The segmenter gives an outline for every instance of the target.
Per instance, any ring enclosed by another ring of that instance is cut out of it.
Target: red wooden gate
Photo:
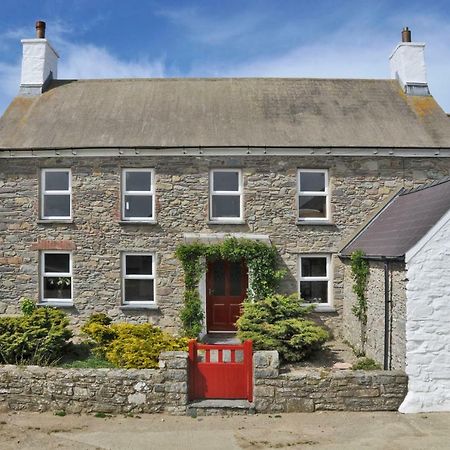
[[[251,402],[253,398],[253,375],[252,352],[252,341],[247,341],[240,345],[200,344],[195,340],[190,340],[189,345],[189,394],[190,400],[201,399],[246,399]]]

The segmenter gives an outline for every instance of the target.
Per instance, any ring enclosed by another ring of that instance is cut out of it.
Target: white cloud
[[[167,19],[173,24],[185,29],[187,38],[199,42],[213,46],[214,45],[227,43],[228,45],[240,37],[247,35],[257,28],[267,16],[263,13],[254,11],[246,12],[241,10],[229,17],[224,16],[216,17],[208,16],[200,12],[197,8],[190,7],[182,8],[178,7],[173,9],[165,8],[156,12],[156,14]]]

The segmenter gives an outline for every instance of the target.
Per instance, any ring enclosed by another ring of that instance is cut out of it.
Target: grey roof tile
[[[361,250],[369,257],[381,257],[400,258],[418,242],[439,220],[450,208],[450,176],[432,183],[408,190],[401,190],[385,208],[378,213],[341,251],[341,256],[349,256],[356,250]]]
[[[450,147],[450,120],[431,96],[413,97],[404,94],[395,80],[247,78],[224,78],[220,79],[154,79],[78,80],[54,81],[46,92],[36,97],[17,96],[0,120],[0,149],[111,147],[190,147],[266,146],[271,147],[392,147],[413,148]]]

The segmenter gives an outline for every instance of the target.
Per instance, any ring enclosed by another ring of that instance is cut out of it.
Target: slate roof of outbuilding
[[[370,258],[386,257],[391,258],[402,258],[450,209],[450,176],[438,181],[414,189],[406,190],[402,189],[341,251],[341,256],[348,257],[356,250],[361,250]]]
[[[266,147],[317,147],[450,148],[450,120],[431,96],[421,97],[405,96],[396,80],[325,79],[239,78],[215,79],[137,79],[53,81],[45,93],[35,97],[17,96],[0,119],[0,149],[135,147],[240,147],[245,146]]]

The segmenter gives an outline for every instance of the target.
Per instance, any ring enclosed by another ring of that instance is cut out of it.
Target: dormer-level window
[[[122,175],[122,220],[126,221],[145,222],[155,222],[155,178],[153,169],[124,169]]]
[[[240,170],[232,169],[219,169],[217,170],[212,170],[210,176],[210,220],[212,221],[225,223],[242,222],[243,216],[242,174]]]
[[[326,222],[330,220],[329,207],[329,188],[328,171],[325,169],[299,169],[298,174],[298,220],[307,222],[322,221]]]
[[[50,220],[55,219],[71,219],[71,173],[70,169],[43,169],[41,173],[41,218]]]

